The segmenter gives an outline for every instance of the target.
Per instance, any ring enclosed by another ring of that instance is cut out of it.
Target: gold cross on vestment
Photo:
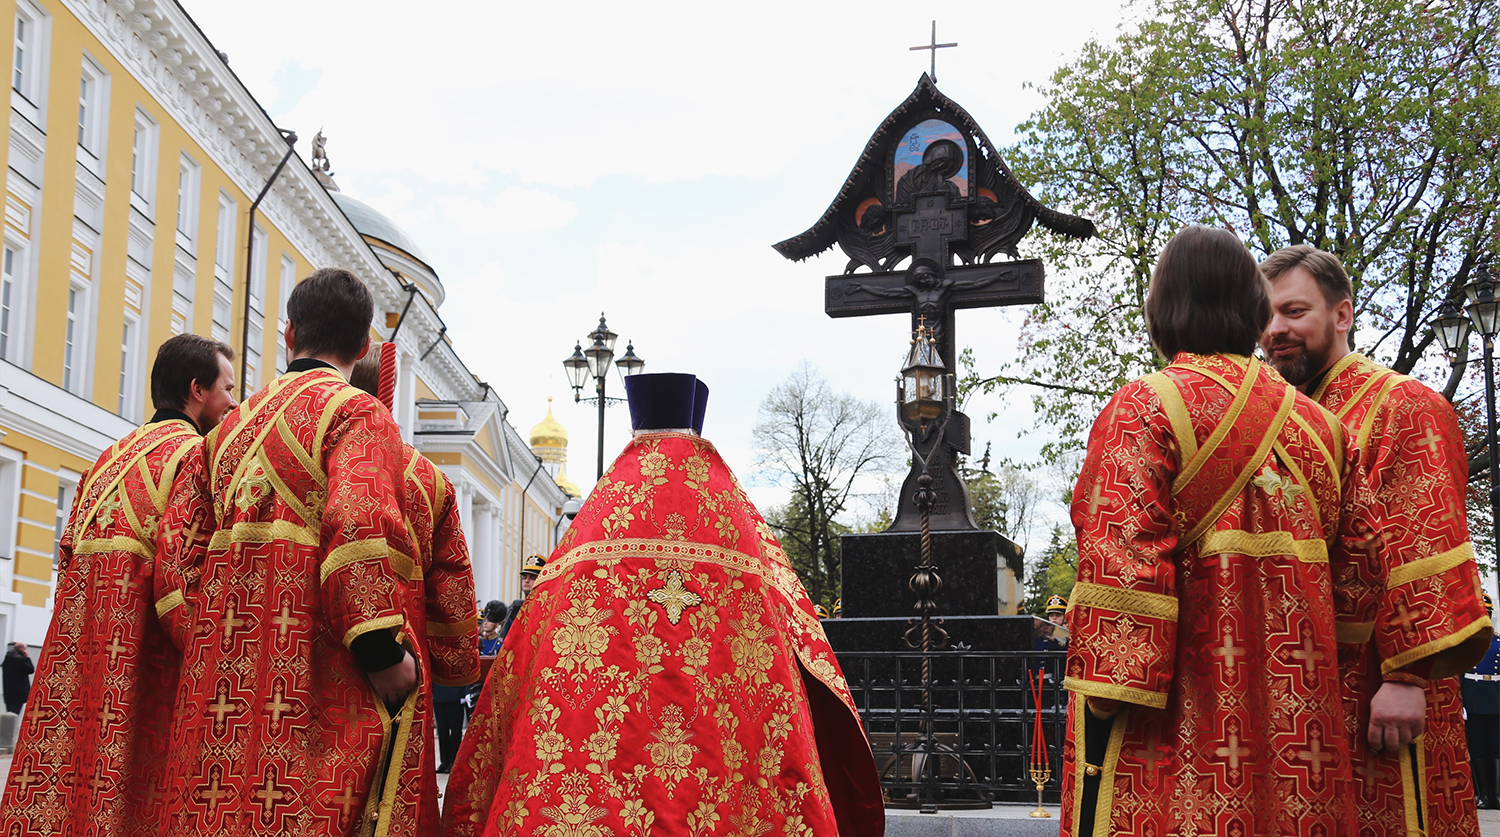
[[[16,778],[16,782],[22,793],[27,793],[31,785],[42,782],[42,776],[32,772],[30,765],[26,765],[23,770]]]
[[[344,786],[340,795],[333,798],[332,801],[340,807],[343,815],[347,816],[353,806],[358,800],[352,793],[352,784],[346,781]]]
[[[1311,740],[1310,749],[1298,752],[1297,756],[1299,760],[1308,761],[1310,767],[1316,776],[1320,777],[1324,762],[1333,760],[1334,754],[1322,749],[1320,736],[1314,735]]]
[[[99,510],[96,516],[98,520],[103,528],[108,528],[112,526],[115,511],[121,508],[122,505],[120,501],[112,499],[99,505]]]
[[[263,787],[257,789],[252,795],[261,800],[264,813],[268,816],[276,803],[285,798],[285,793],[276,789],[275,781],[273,776],[267,775]]]
[[[1456,787],[1460,786],[1464,783],[1452,774],[1444,772],[1443,779],[1438,780],[1433,783],[1436,788],[1442,792],[1444,798],[1451,801],[1453,796],[1453,791]]]
[[[128,574],[123,574],[114,582],[114,586],[118,587],[123,598],[132,589],[136,586],[136,580]]]
[[[112,667],[116,664],[118,656],[130,649],[120,643],[120,631],[117,629],[114,634],[110,644],[105,647],[109,657],[109,662]]]
[[[234,605],[230,603],[221,622],[225,640],[230,639],[233,629],[245,626],[245,620],[238,618]]]
[[[1413,616],[1408,610],[1405,602],[1398,602],[1398,612],[1399,616],[1393,621],[1406,632],[1414,632],[1415,628],[1413,624]]]
[[[1101,483],[1096,483],[1090,496],[1089,515],[1094,516],[1100,508],[1109,508],[1113,505],[1110,498],[1103,496],[1103,487]]]
[[[284,689],[278,684],[273,693],[273,699],[266,702],[264,708],[271,714],[273,724],[280,724],[283,715],[294,707],[289,703],[285,702],[284,697]]]
[[[1301,661],[1309,680],[1314,676],[1316,663],[1323,661],[1326,657],[1323,651],[1314,649],[1311,635],[1304,634],[1301,649],[1292,651],[1290,655],[1293,659]]]
[[[102,765],[96,765],[95,771],[87,783],[92,792],[96,795],[100,794],[105,789],[110,786],[111,782],[103,776],[103,769]]]
[[[1438,453],[1438,446],[1442,439],[1431,427],[1427,427],[1426,435],[1417,440],[1418,444],[1426,446],[1429,452],[1435,455]]]
[[[1158,761],[1165,760],[1168,756],[1161,753],[1162,748],[1157,733],[1153,730],[1145,743],[1144,749],[1131,750],[1131,755],[1145,762],[1148,773],[1155,773]]]
[[[1237,657],[1245,655],[1248,651],[1244,648],[1236,646],[1231,632],[1226,629],[1223,633],[1223,646],[1213,649],[1211,653],[1215,656],[1224,658],[1225,665],[1231,672],[1235,670]]]
[[[116,721],[123,718],[124,714],[115,710],[113,706],[113,700],[112,696],[106,695],[99,713],[99,719],[102,726],[107,727]]]
[[[291,609],[289,603],[283,603],[279,615],[271,619],[272,624],[276,626],[277,632],[280,638],[285,639],[290,628],[300,625],[300,618],[291,616]]]
[[[646,595],[652,601],[662,605],[666,612],[669,622],[674,625],[678,623],[685,608],[701,604],[702,600],[701,596],[685,588],[679,570],[671,570],[667,576],[664,587],[651,590]]]
[[[1231,770],[1238,770],[1240,766],[1240,759],[1251,755],[1248,747],[1240,746],[1241,742],[1236,732],[1232,730],[1227,734],[1228,746],[1216,748],[1215,754],[1221,757],[1228,757]]]
[[[225,716],[237,710],[237,703],[228,699],[227,695],[228,691],[227,686],[221,685],[218,690],[216,702],[207,706],[209,713],[214,715],[216,724],[221,726],[224,722]]]

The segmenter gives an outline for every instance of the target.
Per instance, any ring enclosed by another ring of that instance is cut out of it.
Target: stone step
[[[1044,806],[1051,816],[1047,818],[1032,818],[1028,815],[1035,809],[1035,805],[998,804],[988,810],[946,810],[925,814],[909,809],[886,809],[886,837],[1057,837],[1060,831],[1058,807]]]

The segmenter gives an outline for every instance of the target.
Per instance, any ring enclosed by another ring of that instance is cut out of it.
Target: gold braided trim
[[[1199,551],[1201,557],[1224,554],[1238,554],[1259,558],[1283,556],[1292,556],[1305,563],[1328,563],[1328,545],[1322,539],[1297,539],[1286,531],[1254,533],[1237,529],[1214,530],[1203,537]]]
[[[1301,428],[1303,432],[1326,462],[1336,477],[1341,477],[1342,465],[1341,461],[1333,455],[1311,423],[1299,412],[1294,409],[1289,418]],[[1336,444],[1341,443],[1342,439],[1342,427],[1328,411],[1322,409],[1321,414],[1325,422],[1325,427],[1335,439]]]
[[[1322,405],[1324,395],[1330,386],[1346,368],[1364,358],[1359,353],[1350,352],[1334,364],[1325,375],[1317,390],[1311,395],[1312,399]]]
[[[327,478],[319,462],[314,461],[296,438],[287,422],[285,414],[277,416],[275,424],[277,433],[285,447],[291,452],[305,472],[311,475],[321,487],[326,488]]]
[[[1373,431],[1375,423],[1380,411],[1380,406],[1390,392],[1404,377],[1392,371],[1382,379],[1381,387],[1370,408],[1365,415],[1356,437],[1356,445],[1361,449],[1365,448]]]
[[[241,460],[237,465],[222,496],[215,495],[215,507],[221,518],[233,499],[249,465],[257,460],[259,452],[269,434],[275,430],[277,421],[302,394],[316,385],[327,380],[327,375],[315,374],[326,370],[311,370],[307,376],[287,398],[272,410],[267,410],[269,398],[258,403],[253,413],[245,416],[240,426],[236,427],[232,436],[237,437],[238,433],[266,412],[270,412],[270,416],[246,449]],[[216,475],[221,471],[223,457],[228,449],[227,443],[217,448],[212,459],[211,473]]]
[[[185,597],[181,590],[174,590],[155,602],[155,611],[159,619],[185,603]]]
[[[362,390],[346,385],[333,393],[324,406],[317,424],[312,445],[308,451],[309,455],[320,461],[323,459],[323,451],[326,435],[330,428],[335,416],[345,403],[356,396],[365,394]],[[338,380],[343,381],[342,376]]]
[[[232,544],[239,543],[261,544],[277,541],[289,541],[300,545],[314,547],[320,546],[318,535],[309,528],[290,521],[279,520],[264,522],[239,522],[234,524],[231,529],[223,529],[215,531],[210,540],[209,548],[215,550],[228,549]]]
[[[1346,644],[1363,644],[1369,642],[1373,635],[1375,627],[1375,622],[1355,622],[1335,621],[1336,633],[1336,642]]]
[[[1454,648],[1464,643],[1482,631],[1493,631],[1491,620],[1487,616],[1477,619],[1458,631],[1395,655],[1382,662],[1382,675],[1401,669],[1417,661]],[[1482,653],[1481,648],[1481,654],[1455,670],[1449,670],[1450,666],[1435,663],[1428,679],[1440,679],[1460,673],[1467,670],[1477,663]]]
[[[1123,739],[1127,724],[1129,710],[1126,706],[1116,717],[1112,726],[1102,766],[1102,773],[1098,791],[1094,833],[1095,837],[1108,837],[1113,829],[1112,813],[1114,805],[1114,793],[1116,773],[1123,745]]]
[[[352,564],[363,561],[386,558],[392,551],[388,546],[384,537],[377,537],[343,544],[331,551],[320,567],[320,582],[325,581],[333,573]]]
[[[343,643],[346,647],[350,646],[355,639],[365,634],[376,630],[398,628],[404,625],[404,616],[396,614],[360,622],[348,629],[343,638]]]
[[[437,637],[459,637],[477,629],[477,615],[466,618],[456,623],[427,622],[426,628],[428,636]]]
[[[1459,546],[1433,556],[1400,564],[1389,571],[1386,585],[1388,589],[1439,574],[1468,563],[1473,563],[1475,558],[1471,543],[1465,542]]]
[[[1273,445],[1278,439],[1292,409],[1297,391],[1289,385],[1285,385],[1286,389],[1282,401],[1263,438],[1234,481],[1215,503],[1208,513],[1200,520],[1178,542],[1185,545],[1194,543],[1215,524],[1229,506],[1243,491],[1254,475],[1266,461]],[[1247,379],[1245,389],[1250,389],[1251,379]]]
[[[1170,376],[1158,371],[1140,379],[1155,392],[1166,413],[1178,443],[1181,463],[1192,461],[1197,452],[1197,443],[1190,417],[1180,390]]]
[[[1165,692],[1156,692],[1108,683],[1103,683],[1069,676],[1064,678],[1063,687],[1076,694],[1124,701],[1130,703],[1160,709],[1166,708],[1169,695]]]
[[[1279,440],[1273,444],[1273,449],[1282,465],[1286,468],[1295,483],[1303,489],[1303,496],[1308,502],[1313,520],[1323,521],[1320,505],[1317,500],[1313,486],[1295,460]],[[1332,473],[1337,474],[1337,470],[1329,459],[1328,464],[1329,469]],[[1340,486],[1340,495],[1342,495],[1342,486]]]
[[[1070,610],[1077,607],[1090,607],[1110,610],[1119,613],[1177,622],[1179,604],[1176,597],[1090,582],[1077,582],[1068,606]]]
[[[407,581],[423,579],[423,572],[420,564],[399,550],[392,547],[388,549],[388,562],[391,569]]]
[[[74,547],[73,554],[95,554],[117,552],[121,551],[131,553],[148,560],[154,560],[155,552],[152,547],[134,538],[127,536],[115,536],[110,538],[85,540]]]
[[[1176,495],[1193,480],[1219,447],[1245,408],[1256,383],[1257,362],[1252,360],[1250,371],[1237,389],[1231,386],[1220,376],[1204,369],[1195,370],[1207,375],[1235,393],[1232,403],[1221,420],[1192,459],[1186,463],[1171,487],[1171,494]]]

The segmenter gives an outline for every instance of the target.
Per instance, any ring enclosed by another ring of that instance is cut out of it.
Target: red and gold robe
[[[387,782],[385,791],[393,822],[416,821],[415,835],[439,834],[439,808],[434,747],[432,685],[466,686],[479,680],[478,634],[473,578],[459,512],[450,480],[430,461],[408,445],[405,449],[403,515],[421,572],[408,581],[407,628],[425,653],[420,653],[422,694],[411,726],[398,730],[399,776],[420,778],[414,782]]]
[[[1338,526],[1359,522],[1351,512],[1355,487],[1345,481],[1345,439],[1339,422],[1254,358],[1181,353],[1166,370],[1132,382],[1115,394],[1093,427],[1071,510],[1079,545],[1079,575],[1070,603],[1065,686],[1078,696],[1123,701],[1101,758],[1094,835],[1347,835],[1350,761],[1339,688],[1330,561],[1350,546]],[[1063,833],[1074,834],[1083,797],[1086,727],[1097,722],[1078,698],[1071,703],[1063,773]]]
[[[636,436],[599,483],[548,562],[492,667],[454,767],[446,798],[444,833],[450,837],[564,835],[571,837],[675,837],[679,835],[880,835],[885,816],[874,761],[844,679],[808,598],[776,541],[713,446],[695,435],[665,432]]]
[[[10,837],[35,834],[154,835],[160,833],[147,808],[160,787],[160,765],[167,748],[180,658],[154,615],[154,570],[162,519],[181,471],[204,455],[198,430],[183,420],[147,424],[106,450],[81,484],[60,543],[54,617],[40,658],[0,811],[0,832]]]
[[[371,631],[401,632],[408,649],[424,657],[409,620],[412,581],[422,574],[403,518],[402,469],[406,461],[398,429],[386,408],[327,368],[284,374],[239,407],[207,438],[207,497],[173,508],[171,522],[189,531],[206,517],[215,522],[207,542],[179,559],[185,599],[180,606],[159,608],[187,634],[161,827],[171,834],[307,835],[411,834],[417,826],[415,810],[402,817],[384,791],[421,783],[398,749],[414,727],[422,690],[414,690],[393,718],[347,649],[355,639]]]
[[[1464,442],[1452,407],[1439,394],[1420,383],[1351,352],[1329,371],[1314,398],[1339,417],[1365,456],[1361,462],[1382,513],[1384,550],[1357,555],[1334,580],[1338,603],[1340,662],[1359,799],[1357,807],[1361,837],[1475,835],[1479,829],[1457,676],[1471,668],[1489,648],[1490,622],[1479,594],[1479,578],[1467,527],[1464,498],[1468,472]],[[1426,678],[1427,727],[1415,750],[1424,784],[1421,794],[1415,792],[1411,747],[1389,754],[1371,753],[1366,736],[1370,700],[1383,680],[1398,671]]]

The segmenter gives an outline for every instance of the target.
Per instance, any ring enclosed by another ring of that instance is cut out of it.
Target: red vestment
[[[147,810],[160,785],[160,765],[168,746],[179,657],[153,612],[155,562],[163,515],[181,471],[202,460],[204,445],[196,429],[181,420],[148,423],[106,450],[81,483],[60,545],[54,617],[40,658],[0,811],[0,832],[11,837],[34,834],[155,835],[160,832]]]
[[[434,748],[432,683],[463,687],[479,680],[477,616],[471,567],[452,484],[434,464],[408,445],[405,449],[403,515],[421,572],[409,581],[406,629],[415,637],[423,638],[421,695],[411,727],[397,731],[405,740],[396,747],[403,757],[396,775],[418,777],[418,781],[386,782],[392,822],[416,821],[412,834],[433,835],[439,834],[439,809]]]
[[[636,436],[596,487],[550,559],[495,660],[454,766],[444,812],[444,833],[450,837],[561,835],[572,837],[668,837],[710,835],[879,835],[885,824],[875,763],[844,680],[806,594],[774,537],[712,445],[695,435],[665,432]]]
[[[186,637],[162,828],[170,834],[305,835],[410,834],[417,828],[417,812],[396,805],[392,793],[421,783],[402,753],[416,729],[422,690],[414,690],[393,718],[347,649],[356,638],[373,631],[403,632],[404,642],[426,669],[425,649],[409,622],[412,584],[423,572],[403,519],[402,468],[406,460],[396,423],[376,399],[350,386],[331,368],[284,374],[239,407],[207,438],[207,496],[172,509],[185,529],[215,520],[208,543],[194,546],[179,561],[186,602],[166,613]]]
[[[1074,835],[1083,798],[1087,728],[1098,723],[1084,707],[1083,696],[1123,701],[1100,759],[1094,835],[1332,835],[1349,833],[1349,760],[1339,688],[1330,564],[1351,546],[1338,526],[1355,522],[1354,484],[1345,484],[1345,438],[1338,421],[1253,358],[1181,354],[1165,370],[1126,385],[1111,399],[1093,428],[1071,510],[1079,545],[1078,581],[1071,596],[1065,686],[1075,693],[1064,751],[1063,830]]]
[[[1439,394],[1420,383],[1351,352],[1329,371],[1314,398],[1340,418],[1365,456],[1361,462],[1382,512],[1384,549],[1355,557],[1334,581],[1338,604],[1340,659],[1359,800],[1357,806],[1361,837],[1385,837],[1419,833],[1439,837],[1477,834],[1479,829],[1457,676],[1477,663],[1487,651],[1492,630],[1479,593],[1480,582],[1467,527],[1464,502],[1468,471],[1464,442],[1452,407]],[[1413,747],[1381,755],[1370,751],[1366,735],[1371,699],[1386,675],[1401,669],[1426,675],[1427,726],[1415,752],[1424,786],[1418,794],[1414,784]]]

